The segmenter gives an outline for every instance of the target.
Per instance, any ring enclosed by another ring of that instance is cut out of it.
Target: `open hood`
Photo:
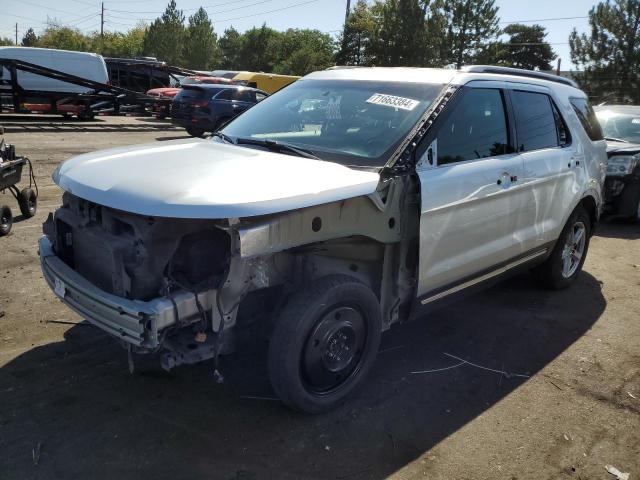
[[[281,212],[375,193],[379,180],[378,173],[354,170],[338,164],[216,142],[211,140],[164,141],[138,146],[130,146],[84,154],[68,160],[54,172],[53,179],[60,187],[76,196],[98,204],[141,215],[181,218],[208,218],[212,219],[254,216]]]

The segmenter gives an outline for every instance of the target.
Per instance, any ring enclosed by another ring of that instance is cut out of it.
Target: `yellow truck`
[[[251,72],[243,71],[234,76],[233,80],[235,83],[259,89],[271,94],[292,83],[299,79],[299,76],[282,75],[276,74]]]

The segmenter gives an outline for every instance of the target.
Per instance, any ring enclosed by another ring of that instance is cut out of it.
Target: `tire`
[[[547,287],[554,290],[558,290],[566,288],[574,282],[582,269],[588,251],[591,229],[590,217],[583,207],[579,206],[574,211],[568,220],[559,237],[549,258],[541,265],[533,270],[534,275]],[[578,259],[575,254],[580,254]]]
[[[319,279],[306,288],[294,294],[278,316],[269,344],[268,357],[268,367],[271,383],[278,397],[288,406],[299,411],[316,414],[330,410],[342,403],[362,382],[375,362],[380,341],[382,320],[378,299],[367,286],[349,276],[333,275]]]
[[[26,188],[19,192],[18,201],[21,213],[26,217],[29,218],[33,217],[36,213],[37,209],[37,197],[35,191],[29,188]]]
[[[5,236],[9,234],[11,230],[13,222],[13,216],[10,208],[5,205],[0,205],[0,236]]]
[[[192,127],[188,127],[187,126],[186,131],[190,136],[197,137],[201,137],[203,136],[205,132],[204,130]]]
[[[78,119],[82,121],[89,121],[94,120],[95,116],[95,112],[94,112],[90,110],[82,110],[78,115]]]

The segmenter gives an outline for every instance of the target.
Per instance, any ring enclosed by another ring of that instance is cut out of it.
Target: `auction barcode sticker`
[[[401,97],[390,95],[375,93],[365,102],[369,103],[396,108],[399,108],[405,110],[412,110],[421,102],[409,98]]]

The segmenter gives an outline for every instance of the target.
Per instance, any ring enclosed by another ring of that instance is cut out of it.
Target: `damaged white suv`
[[[214,358],[232,351],[237,334],[253,322],[274,320],[269,335],[268,368],[273,389],[286,404],[300,410],[320,413],[337,405],[358,386],[374,364],[381,333],[395,323],[421,315],[427,309],[523,269],[531,269],[551,288],[567,287],[580,272],[599,213],[606,155],[604,141],[590,141],[583,124],[590,119],[575,111],[570,100],[587,97],[568,80],[539,73],[475,65],[461,71],[408,68],[338,68],[312,73],[251,108],[209,139],[157,143],[81,155],[62,164],[54,174],[54,181],[65,190],[62,207],[47,219],[39,246],[44,277],[61,300],[91,323],[121,340],[131,353],[161,351],[163,368]]]

